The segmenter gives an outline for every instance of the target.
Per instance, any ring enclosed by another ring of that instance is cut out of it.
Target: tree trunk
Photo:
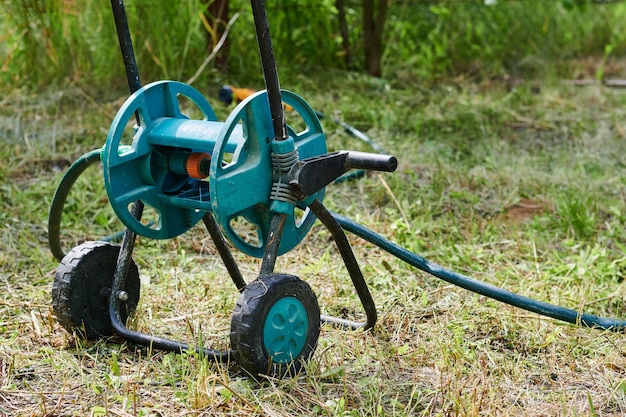
[[[345,7],[344,0],[336,0],[336,7],[338,11],[338,17],[340,34],[342,38],[343,51],[344,61],[346,65],[346,68],[350,70],[353,69],[353,60],[352,56],[348,29],[345,11]]]
[[[388,6],[388,0],[363,0],[363,14],[365,45],[365,60],[366,70],[370,75],[378,77],[382,75],[381,61],[384,50],[384,47],[382,38]]]
[[[215,34],[207,33],[208,39],[208,44],[209,52],[212,50],[216,42],[220,39],[224,32],[229,20],[229,0],[204,0],[204,2],[207,6],[205,13],[206,20],[210,23]],[[215,67],[222,72],[228,72],[229,44],[228,39],[226,39],[222,47],[215,57]]]

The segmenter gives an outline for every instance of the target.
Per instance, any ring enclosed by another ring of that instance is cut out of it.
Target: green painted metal
[[[269,311],[264,324],[263,335],[263,342],[268,355],[274,363],[288,363],[293,361],[300,354],[305,344],[307,337],[309,323],[306,309],[300,300],[296,297],[288,296],[281,299],[274,304]]]

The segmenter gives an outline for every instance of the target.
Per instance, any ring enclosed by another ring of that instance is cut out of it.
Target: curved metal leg
[[[136,234],[127,229],[124,235],[119,255],[115,272],[113,277],[109,299],[109,315],[115,332],[127,341],[152,348],[180,353],[190,350],[191,348],[188,344],[154,336],[128,329],[122,321],[120,313],[120,302],[125,298],[123,289],[130,264],[136,238]],[[209,359],[219,362],[224,362],[228,361],[231,355],[231,351],[222,351],[209,349],[201,347],[195,347],[194,350],[198,353],[202,354]],[[132,213],[137,219],[141,218],[144,206],[142,202],[138,201],[133,205]]]
[[[333,216],[318,200],[314,200],[309,206],[311,210],[322,223],[329,231],[333,237],[347,269],[366,314],[366,322],[360,322],[333,317],[327,316],[321,316],[322,321],[354,329],[362,328],[367,329],[373,327],[377,319],[377,314],[375,304],[347,238],[341,226]]]

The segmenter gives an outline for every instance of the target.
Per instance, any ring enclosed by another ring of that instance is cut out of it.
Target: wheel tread
[[[85,289],[85,281],[97,281],[91,285],[99,292],[99,286],[92,285],[107,279],[106,274],[110,273],[113,279],[113,271],[105,271],[97,270],[98,274],[89,273],[88,269],[94,257],[103,258],[109,268],[116,264],[119,246],[100,241],[88,241],[72,249],[61,261],[55,273],[51,293],[53,310],[59,323],[70,333],[74,332],[88,339],[95,339],[108,336],[113,334],[111,323],[93,322],[95,317],[83,317],[76,307],[77,297],[84,296],[84,292],[93,291],[92,287]],[[122,307],[121,311],[123,320],[136,308],[139,297],[139,277],[137,267],[133,261],[126,280],[126,287],[131,297]],[[108,300],[103,300],[103,303],[95,307],[105,311],[108,307]],[[78,290],[74,297],[71,295]],[[88,300],[82,300],[84,304]]]
[[[309,360],[316,348],[320,325],[319,308],[316,297],[307,283],[292,275],[282,274],[271,274],[260,278],[249,284],[238,299],[232,316],[230,338],[233,352],[238,363],[242,368],[254,376],[261,374],[276,376],[282,376],[299,372],[302,368],[303,362]],[[306,308],[309,321],[309,326],[306,343],[293,362],[286,364],[273,363],[264,348],[263,341],[263,322],[272,305],[277,301],[286,296],[292,296],[298,298]]]

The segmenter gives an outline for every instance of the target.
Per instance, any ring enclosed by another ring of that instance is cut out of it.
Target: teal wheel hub
[[[268,314],[264,327],[264,345],[272,360],[279,363],[288,363],[298,356],[305,344],[307,336],[308,326],[307,312],[301,301],[294,297],[284,297],[273,305]]]
[[[293,275],[275,273],[261,276],[246,286],[237,302],[232,318],[230,337],[233,355],[239,365],[247,372],[254,376],[261,375],[279,376],[296,374],[301,371],[304,364],[314,353],[320,333],[320,311],[316,296],[306,282]]]

